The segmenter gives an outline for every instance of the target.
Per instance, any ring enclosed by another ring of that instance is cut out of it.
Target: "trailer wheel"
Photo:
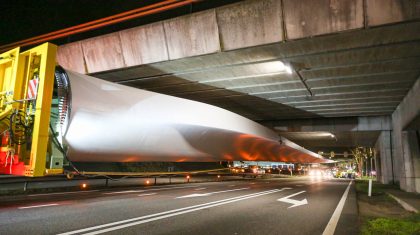
[[[74,174],[71,172],[67,172],[66,177],[68,180],[72,180],[74,178]]]

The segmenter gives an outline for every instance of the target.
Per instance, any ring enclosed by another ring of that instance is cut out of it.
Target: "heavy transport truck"
[[[249,119],[215,106],[117,84],[67,70],[56,64],[56,45],[46,43],[23,52],[18,48],[0,54],[0,174],[8,174],[35,177],[66,173],[63,167],[67,165],[72,169],[77,171],[72,163],[165,162],[191,162],[196,163],[243,161],[273,161],[310,163],[327,161],[319,155],[309,151],[281,137],[273,131]],[[145,174],[145,172],[131,172],[131,174]],[[87,174],[96,172],[83,172]]]

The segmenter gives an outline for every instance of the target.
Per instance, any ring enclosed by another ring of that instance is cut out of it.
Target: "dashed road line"
[[[62,192],[52,193],[36,194],[26,195],[29,197],[45,196],[49,195],[47,196],[54,195],[59,195],[72,194],[83,193],[96,192],[100,190],[87,190],[89,191],[84,191],[68,192]]]
[[[147,190],[125,190],[127,191],[122,191],[112,192],[102,193],[105,195],[119,194],[134,193],[143,192]]]
[[[48,207],[53,206],[57,206],[60,204],[53,203],[51,204],[35,205],[34,206],[18,207],[18,209],[29,209],[33,208]]]
[[[178,187],[172,187],[160,188],[162,187],[156,188],[148,188],[140,190],[129,190],[121,191],[111,192],[103,193],[104,195],[121,194],[137,193],[142,192],[156,191],[167,190],[173,189],[188,188],[195,188],[199,186],[180,186]]]
[[[142,194],[136,195],[140,197],[146,196],[155,195],[158,193],[144,193],[146,194]]]
[[[249,189],[249,187],[245,188],[241,188],[229,190],[225,190],[221,191],[211,192],[198,194],[198,193],[186,195],[178,197],[176,197],[177,199],[184,198],[198,197],[209,196],[215,194],[223,193],[227,192],[238,191],[242,190]]]

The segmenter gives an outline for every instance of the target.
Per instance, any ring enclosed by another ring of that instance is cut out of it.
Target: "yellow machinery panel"
[[[0,136],[1,140],[0,159],[0,173],[35,177],[49,174],[62,173],[62,169],[48,169],[46,165],[49,145],[49,132],[50,112],[51,108],[57,47],[51,43],[46,43],[32,49],[22,52],[17,48],[0,55]]]

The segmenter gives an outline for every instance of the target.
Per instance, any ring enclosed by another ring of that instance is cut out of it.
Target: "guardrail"
[[[236,179],[235,180],[243,178],[242,175],[227,173],[218,173],[208,174],[201,173],[203,174],[187,175],[180,174],[166,175],[144,176],[128,176],[117,178],[113,178],[102,176],[91,178],[80,176],[75,176],[72,180],[67,179],[65,175],[38,178],[20,177],[0,177],[0,195],[4,195],[10,193],[25,193],[29,191],[57,191],[65,189],[72,189],[79,188],[83,189],[88,188],[100,188],[126,186],[124,187],[135,186],[144,186],[162,184],[174,184],[196,182],[220,181]],[[81,186],[86,185],[85,188]]]

